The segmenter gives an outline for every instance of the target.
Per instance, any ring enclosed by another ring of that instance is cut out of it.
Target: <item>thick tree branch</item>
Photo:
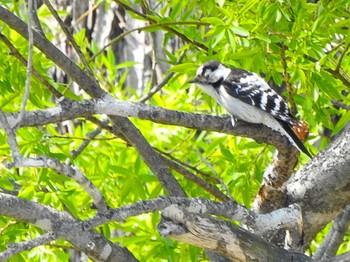
[[[300,208],[296,205],[292,205],[286,208],[280,209],[267,214],[257,214],[245,208],[234,201],[230,201],[223,203],[213,201],[201,198],[189,199],[191,198],[171,197],[162,197],[150,200],[140,201],[134,204],[126,205],[119,208],[109,210],[108,214],[98,214],[93,218],[83,222],[83,227],[87,230],[111,221],[123,221],[127,218],[145,213],[159,211],[164,209],[169,206],[174,204],[178,205],[181,210],[199,215],[215,215],[237,221],[247,226],[251,229],[258,235],[267,238],[275,231],[278,229],[288,230],[292,235],[294,244],[299,242],[301,237],[302,221]]]
[[[73,218],[67,213],[58,211],[52,208],[33,202],[21,199],[13,196],[0,193],[0,215],[11,217],[21,220],[39,227],[45,230],[55,232],[59,237],[64,239],[71,243],[86,254],[95,261],[126,261],[124,262],[136,261],[135,257],[126,249],[118,246],[109,241],[103,236],[93,230],[82,230],[81,222]]]
[[[87,246],[81,247],[84,245],[91,245],[90,233],[94,235],[93,228],[111,221],[123,221],[127,218],[149,212],[153,212],[161,210],[176,203],[184,212],[189,212],[199,215],[216,215],[239,221],[254,229],[257,234],[263,236],[277,228],[284,228],[290,230],[296,227],[293,221],[297,220],[295,216],[299,217],[300,211],[297,207],[292,207],[276,211],[270,214],[258,215],[231,201],[226,203],[221,203],[199,198],[193,199],[173,197],[163,197],[151,200],[137,202],[137,203],[114,209],[110,209],[105,215],[100,213],[90,220],[80,222],[72,218],[66,213],[57,211],[53,209],[40,204],[25,200],[19,199],[15,197],[0,193],[0,214],[5,215],[19,219],[35,225],[41,228],[56,233],[54,237],[42,238],[48,241],[58,238],[63,238],[79,248],[86,251]],[[81,242],[77,243],[80,235]],[[22,245],[27,247],[27,244]],[[20,251],[20,248],[15,249]],[[36,242],[39,243],[41,239]]]
[[[304,212],[304,245],[307,246],[317,233],[321,229],[338,215],[350,201],[350,130],[344,132],[327,148],[319,154],[310,162],[297,171],[285,185],[285,200],[287,204],[298,203]]]
[[[184,112],[166,109],[141,103],[132,102],[112,99],[108,99],[108,102],[103,100],[89,100],[72,102],[66,105],[64,104],[60,107],[56,107],[43,110],[32,111],[26,112],[22,121],[18,127],[37,126],[60,122],[66,120],[98,114],[105,114],[137,118],[151,121],[162,124],[181,126],[194,129],[212,131],[229,134],[253,138],[258,142],[264,142],[275,146],[283,156],[288,160],[291,148],[288,144],[288,140],[272,130],[261,125],[251,124],[241,121],[237,121],[236,125],[232,127],[229,115],[222,117]],[[5,114],[10,124],[13,124],[17,116],[17,112],[10,114]]]
[[[187,243],[220,253],[227,257],[236,261],[311,261],[311,258],[299,253],[289,252],[282,248],[279,248],[248,231],[247,231],[228,222],[211,217],[197,214],[182,210],[177,205],[173,205],[163,210],[160,224],[158,225],[158,229],[161,235],[180,241]]]
[[[340,255],[336,257],[331,258],[323,260],[322,262],[346,262],[350,261],[350,252],[346,252],[346,253]]]
[[[267,213],[285,206],[284,194],[285,194],[283,187],[285,182],[289,179],[297,163],[298,159],[299,152],[295,148],[291,148],[289,155],[278,152],[274,155],[272,162],[266,167],[263,176],[263,182],[260,187],[255,199],[252,209],[256,212],[261,213]]]

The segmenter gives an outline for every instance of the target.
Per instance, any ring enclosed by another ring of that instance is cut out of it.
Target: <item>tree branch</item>
[[[300,253],[289,252],[282,248],[279,248],[248,231],[247,231],[228,222],[211,217],[197,214],[185,211],[174,205],[162,210],[161,221],[157,228],[162,236],[169,237],[176,240],[187,243],[220,253],[227,257],[236,261],[310,261],[312,259]]]
[[[167,192],[172,195],[184,196],[185,194],[183,190],[176,180],[172,175],[158,154],[149,144],[143,136],[140,131],[136,129],[129,119],[119,116],[112,115],[110,118],[113,124],[113,127],[116,132],[123,135],[138,151],[141,157],[154,173]],[[113,98],[100,87],[95,79],[88,75],[82,70],[41,34],[33,31],[34,41],[34,45],[46,55],[51,60],[63,70],[75,82],[86,92],[93,98],[104,98],[108,100]],[[28,39],[28,33],[26,30],[26,24],[6,9],[0,6],[0,20],[4,21],[6,24],[27,39]]]
[[[109,115],[110,118],[114,123],[112,127],[113,131],[118,134],[122,133],[127,140],[139,153],[142,157],[145,162],[156,176],[168,194],[175,196],[186,196],[185,192],[166,166],[162,158],[147,141],[143,136],[139,130],[133,125],[129,119],[119,116],[115,116]]]
[[[10,50],[10,54],[17,58],[23,65],[27,67],[27,61],[19,52],[13,45],[4,35],[0,33],[0,39]],[[33,66],[32,70],[32,74],[49,90],[56,98],[58,98],[62,97],[62,94],[55,89],[34,67]]]
[[[285,159],[289,159],[292,148],[287,139],[276,132],[262,125],[247,123],[243,121],[237,121],[236,125],[232,128],[230,117],[226,115],[221,117],[202,114],[191,113],[167,109],[142,103],[133,102],[111,99],[107,100],[88,100],[71,102],[67,105],[62,104],[62,106],[51,108],[44,110],[39,110],[26,112],[22,121],[18,127],[47,125],[46,124],[59,122],[80,117],[90,116],[94,114],[104,114],[128,117],[133,117],[145,120],[149,120],[161,124],[181,126],[194,129],[211,131],[241,136],[252,138],[260,143],[263,142],[275,146],[280,152],[279,158],[283,156]],[[9,123],[14,123],[18,113],[5,114]],[[1,124],[0,128],[4,128]]]
[[[210,193],[217,198],[223,201],[227,201],[231,199],[230,198],[219,190],[219,189],[211,184],[208,183],[191,172],[185,168],[181,165],[171,160],[164,157],[163,158],[163,159],[166,165],[174,170],[186,178],[187,180],[191,181],[201,187],[205,190]]]
[[[184,40],[184,41],[192,44],[196,47],[205,51],[208,51],[208,47],[194,40],[189,39],[186,35],[182,34],[176,30],[169,26],[165,24],[160,24],[161,27],[167,31],[168,31],[179,37],[180,39]],[[114,0],[117,4],[121,6],[126,10],[137,15],[141,17],[147,21],[152,24],[157,24],[157,21],[152,18],[137,11],[118,0]],[[201,24],[199,25],[209,25],[207,24],[199,23]],[[179,23],[177,22],[176,22],[177,24]]]
[[[95,261],[126,261],[124,262],[136,261],[136,258],[125,248],[120,247],[107,240],[104,236],[92,230],[83,230],[81,226],[81,222],[72,218],[67,212],[60,212],[54,209],[35,202],[29,201],[12,196],[0,193],[0,215],[11,217],[21,220],[39,227],[45,230],[55,232],[61,238],[63,238],[88,255],[92,259]]]
[[[296,172],[284,186],[285,200],[287,204],[295,203],[299,204],[304,212],[304,246],[306,247],[319,231],[321,229],[338,215],[350,201],[350,134],[350,130],[343,132],[330,146],[316,156],[311,161]]]
[[[156,199],[139,201],[139,202],[114,209],[110,209],[108,214],[98,214],[93,218],[82,223],[85,230],[89,230],[96,227],[111,221],[116,221],[120,222],[131,216],[136,216],[144,213],[160,211],[172,205],[176,204],[182,211],[200,215],[213,215],[228,218],[228,219],[238,221],[252,229],[257,234],[267,239],[272,233],[278,229],[282,229],[290,231],[293,237],[294,243],[299,243],[301,237],[302,221],[300,208],[296,205],[292,205],[286,208],[280,209],[267,214],[257,214],[240,205],[234,201],[230,201],[223,203],[200,198],[193,199],[180,197],[161,197]]]
[[[341,67],[341,64],[346,54],[350,47],[350,42],[349,42],[344,49],[339,59],[336,67],[335,72],[339,72]]]
[[[334,221],[332,226],[330,230],[317,250],[313,257],[314,260],[319,261],[327,259],[333,257],[335,257],[338,250],[341,244],[350,224],[350,205],[348,205]]]
[[[28,58],[26,76],[25,87],[25,91],[22,100],[21,106],[20,113],[18,116],[17,122],[21,122],[29,97],[30,93],[31,78],[32,74],[33,53],[33,36],[32,21],[32,17],[31,13],[35,13],[37,9],[34,9],[33,0],[28,0],[27,10],[28,18]]]
[[[92,78],[93,74],[93,73],[88,63],[81,50],[81,49],[76,42],[66,26],[56,11],[51,4],[49,0],[43,0],[45,4],[48,8],[51,13],[58,23],[66,36],[69,42],[72,46],[75,51],[79,57],[85,68],[85,69]]]
[[[0,253],[0,261],[5,261],[3,260],[8,259],[12,256],[26,250],[30,250],[38,246],[43,245],[49,242],[57,239],[57,234],[53,232],[50,232],[31,240],[15,244],[10,243],[8,244],[8,248],[4,251]]]
[[[37,159],[31,158],[22,158],[14,162],[10,167],[39,167],[48,168],[52,169],[61,174],[76,181],[80,186],[82,186],[92,199],[96,207],[100,213],[107,213],[108,207],[103,196],[100,192],[84,174],[78,169],[61,163],[58,160],[43,156]]]
[[[5,113],[0,109],[0,121],[1,127],[5,130],[7,137],[8,143],[11,149],[12,153],[12,157],[14,161],[15,161],[21,158],[21,156],[17,142],[16,137],[16,128],[13,127],[16,126],[16,125],[18,117],[15,119],[13,119],[13,125],[12,125],[9,123]]]
[[[38,48],[42,52],[52,61],[62,69],[72,79],[91,96],[95,98],[99,98],[104,97],[105,93],[97,84],[95,80],[89,76],[72,61],[65,55],[43,35],[33,30],[33,38],[34,46]],[[20,19],[12,13],[2,6],[0,6],[0,20],[2,21],[26,39],[28,39],[28,34],[27,25]]]
[[[324,68],[324,70],[331,74],[333,76],[337,79],[339,79],[346,87],[350,88],[350,79],[348,75],[339,68],[338,70],[334,70],[330,68]],[[304,55],[304,58],[310,61],[315,63],[319,61],[318,60],[308,55]]]

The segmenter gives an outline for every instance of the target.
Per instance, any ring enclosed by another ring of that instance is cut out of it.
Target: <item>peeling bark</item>
[[[310,261],[312,259],[300,253],[289,252],[282,248],[279,248],[250,232],[228,222],[211,217],[201,216],[184,211],[173,205],[163,210],[161,222],[158,226],[159,233],[167,237],[217,252],[235,261],[267,261],[271,262],[290,261]]]

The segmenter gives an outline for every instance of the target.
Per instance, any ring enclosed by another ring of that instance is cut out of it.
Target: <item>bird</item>
[[[288,141],[301,152],[312,158],[311,154],[305,147],[301,139],[305,139],[307,134],[308,129],[306,123],[297,119],[292,113],[287,104],[281,96],[269,86],[267,82],[255,73],[239,68],[230,68],[215,60],[210,60],[197,68],[196,76],[188,82],[196,84],[210,96],[229,113],[232,115],[232,125],[235,126],[235,119],[240,119],[249,123],[262,124],[274,130],[287,137]],[[299,134],[300,130],[304,135]]]

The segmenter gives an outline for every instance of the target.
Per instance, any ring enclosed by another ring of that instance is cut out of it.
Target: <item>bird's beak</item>
[[[196,76],[196,77],[189,81],[187,82],[190,83],[200,83],[201,82],[200,77]]]

